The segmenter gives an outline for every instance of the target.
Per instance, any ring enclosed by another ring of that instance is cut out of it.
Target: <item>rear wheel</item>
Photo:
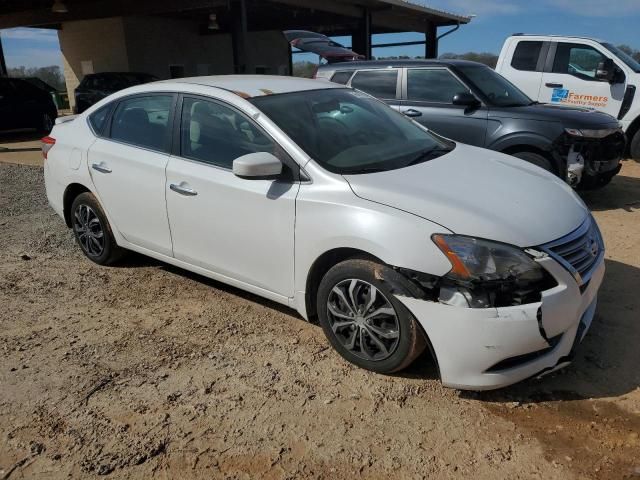
[[[631,158],[639,162],[640,162],[640,128],[634,135],[632,139],[631,138],[630,150],[630,154]]]
[[[528,152],[517,152],[511,155],[523,160],[524,160],[537,166],[547,171],[555,174],[556,173],[551,162],[547,158],[542,155],[532,152]]]
[[[401,370],[410,365],[424,349],[426,344],[425,337],[415,319],[403,304],[395,297],[394,293],[410,295],[415,287],[406,279],[391,268],[366,260],[354,259],[339,263],[330,269],[320,283],[317,298],[317,309],[320,323],[327,338],[333,347],[347,360],[363,368],[381,373],[389,373]]]
[[[77,196],[72,203],[71,212],[72,227],[75,237],[83,252],[90,260],[101,265],[108,265],[114,263],[122,257],[123,251],[116,243],[110,226],[102,208],[93,194],[86,192]]]

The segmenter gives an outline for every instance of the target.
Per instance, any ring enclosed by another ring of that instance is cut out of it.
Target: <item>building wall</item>
[[[63,56],[64,75],[71,106],[75,104],[73,92],[83,78],[85,73],[111,71],[132,71],[150,73],[161,79],[170,78],[170,66],[181,68],[184,76],[230,74],[234,72],[232,39],[230,34],[201,35],[200,31],[201,25],[194,20],[147,16],[134,16],[70,22],[65,22],[59,33],[60,44]],[[261,73],[287,75],[289,71],[289,52],[287,43],[279,30],[278,31],[249,32],[246,53],[247,73]]]
[[[119,17],[90,20],[63,23],[62,29],[58,33],[63,59],[65,81],[71,106],[76,105],[73,93],[89,68],[95,72],[108,71],[129,71],[129,63],[126,46],[123,19]]]

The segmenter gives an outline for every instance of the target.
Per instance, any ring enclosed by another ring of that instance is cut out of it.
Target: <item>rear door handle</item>
[[[113,171],[112,170],[102,164],[98,164],[94,163],[93,165],[92,163],[92,168],[97,171],[103,173],[110,173]]]
[[[563,84],[559,83],[545,83],[545,86],[549,88],[563,88]]]
[[[170,184],[170,189],[173,191],[182,195],[189,196],[193,196],[197,195],[197,191],[194,190],[188,187],[186,187],[176,184]]]
[[[405,116],[412,117],[418,117],[422,116],[422,113],[421,112],[414,109],[409,109],[402,112]]]

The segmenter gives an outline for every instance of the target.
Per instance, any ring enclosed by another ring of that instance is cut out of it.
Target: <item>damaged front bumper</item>
[[[429,337],[438,363],[442,382],[445,386],[468,390],[486,390],[504,387],[530,377],[541,375],[566,365],[570,362],[576,346],[586,334],[595,313],[597,293],[603,278],[605,267],[603,258],[595,265],[589,282],[581,287],[570,273],[549,255],[536,260],[557,280],[557,286],[543,292],[539,302],[516,306],[489,308],[469,308],[452,306],[437,302],[397,295],[398,299],[411,311]]]

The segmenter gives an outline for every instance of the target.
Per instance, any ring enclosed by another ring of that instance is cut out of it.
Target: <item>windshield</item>
[[[602,43],[602,45],[614,54],[636,73],[640,73],[640,63],[632,57],[626,53],[615,46],[609,43]]]
[[[315,160],[322,166],[331,172],[345,174],[367,173],[397,169],[432,159],[451,151],[456,144],[435,136],[381,102],[359,91],[343,88],[298,92],[257,97],[249,100],[258,108]]]
[[[505,107],[527,106],[533,103],[529,97],[506,79],[490,68],[482,65],[467,65],[461,66],[457,65],[456,68],[486,97],[486,101],[490,106]]]

